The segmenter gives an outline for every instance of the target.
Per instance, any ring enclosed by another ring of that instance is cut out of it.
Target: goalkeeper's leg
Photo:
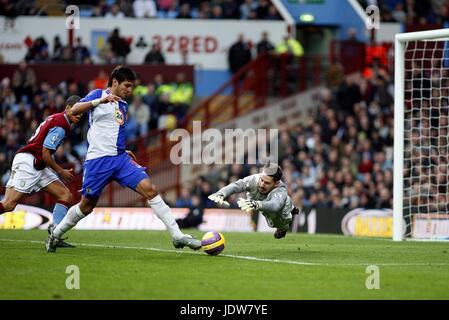
[[[278,227],[277,228],[274,234],[274,236],[276,239],[280,239],[285,237],[287,233],[291,226],[295,215],[299,214],[299,209],[295,207],[294,206],[291,212],[293,218],[285,220],[285,223]]]

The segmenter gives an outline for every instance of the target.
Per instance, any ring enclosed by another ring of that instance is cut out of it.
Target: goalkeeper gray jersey
[[[226,198],[232,194],[244,192],[246,191],[248,199],[260,201],[260,210],[264,216],[265,216],[270,227],[283,228],[289,224],[292,218],[291,212],[293,209],[293,204],[291,199],[288,194],[286,185],[281,180],[278,187],[274,188],[270,193],[266,194],[259,193],[257,188],[261,174],[255,174],[239,180],[219,190],[224,196]]]

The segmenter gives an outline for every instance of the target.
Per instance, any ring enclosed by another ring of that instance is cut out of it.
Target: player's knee
[[[2,202],[5,212],[9,212],[14,210],[16,207],[18,203],[15,201],[7,200],[2,201]]]
[[[84,203],[80,203],[79,205],[80,211],[81,211],[83,215],[87,215],[91,213],[93,211],[94,207],[93,205],[88,204]]]
[[[148,200],[150,200],[157,196],[158,195],[158,191],[156,185],[152,184],[148,184],[150,185],[145,189],[145,193]]]
[[[94,209],[97,201],[92,201],[85,199],[87,198],[82,198],[81,202],[79,204],[80,211],[85,215],[87,215],[91,213]]]
[[[68,203],[72,203],[73,197],[72,193],[67,189],[66,189],[58,196],[58,200],[61,201]]]

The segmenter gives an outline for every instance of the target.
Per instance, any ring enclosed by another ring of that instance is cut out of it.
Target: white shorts
[[[47,186],[51,183],[59,179],[55,173],[50,168],[45,168],[39,171],[34,168],[34,162],[35,158],[32,154],[26,153],[18,153],[14,158],[11,170],[11,175],[6,185],[6,188],[13,187],[17,191],[23,193],[30,193],[39,191]]]

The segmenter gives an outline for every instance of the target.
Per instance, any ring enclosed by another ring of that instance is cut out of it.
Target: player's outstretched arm
[[[237,202],[238,205],[241,210],[246,212],[250,212],[259,210],[260,206],[260,201],[251,200],[249,199],[239,198],[239,199]]]
[[[259,201],[258,206],[259,204],[259,210],[266,212],[271,212],[275,213],[281,211],[281,210],[284,206],[288,195],[286,191],[284,191],[278,190],[280,191],[275,191],[273,195],[269,198],[271,200]]]
[[[117,96],[112,94],[109,94],[105,96],[104,97],[95,99],[90,101],[80,102],[76,103],[72,108],[72,114],[76,116],[82,114],[87,111],[97,106],[102,103],[115,102],[121,100],[121,98]]]
[[[42,155],[43,159],[47,166],[57,173],[60,178],[66,183],[70,182],[73,178],[73,169],[71,169],[67,170],[58,165],[53,158],[49,149],[45,147],[43,147],[42,151]]]
[[[256,185],[257,183],[253,176],[249,176],[242,179],[240,179],[224,187],[217,192],[213,194],[211,194],[208,198],[216,203],[220,205],[224,205],[230,207],[229,203],[223,199],[225,199],[233,194],[242,192],[247,191],[251,188],[253,184]]]
[[[230,204],[226,201],[224,200],[225,198],[223,194],[219,192],[212,194],[208,196],[208,200],[209,199],[213,201],[220,206],[230,207]]]

